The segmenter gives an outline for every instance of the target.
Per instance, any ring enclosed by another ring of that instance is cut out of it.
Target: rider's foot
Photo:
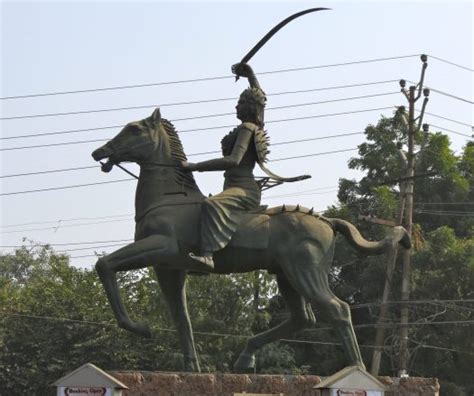
[[[205,252],[202,256],[195,255],[194,253],[190,252],[189,257],[199,262],[204,265],[204,269],[208,271],[210,271],[214,270],[214,264],[213,260],[212,253]]]

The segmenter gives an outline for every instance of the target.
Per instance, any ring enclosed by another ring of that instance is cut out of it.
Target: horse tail
[[[357,250],[363,253],[374,255],[383,254],[398,243],[400,243],[405,249],[409,249],[411,246],[411,239],[405,228],[401,226],[397,226],[392,229],[390,234],[380,241],[369,241],[364,238],[356,227],[350,223],[344,220],[335,218],[328,219],[335,230],[343,235],[350,244]]]

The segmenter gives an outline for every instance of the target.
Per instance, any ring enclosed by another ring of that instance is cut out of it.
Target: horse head
[[[157,108],[150,117],[141,120],[128,123],[115,137],[99,148],[92,153],[92,157],[97,161],[108,159],[107,163],[103,164],[102,170],[108,172],[112,169],[113,165],[122,162],[135,162],[140,165],[152,161],[155,152],[163,139],[160,139],[160,133],[162,133],[161,116],[159,108]]]

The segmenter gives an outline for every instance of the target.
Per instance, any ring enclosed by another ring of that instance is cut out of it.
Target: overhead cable
[[[10,96],[0,97],[0,100],[22,99],[27,98],[72,94],[109,91],[114,90],[118,90],[156,86],[190,83],[229,79],[234,79],[235,75],[227,75],[225,76],[208,77],[171,81],[126,85],[107,87],[78,90],[59,91],[55,92],[30,94]],[[418,56],[421,54],[416,54],[412,55],[408,55],[361,60],[323,65],[310,66],[297,68],[283,69],[257,73],[259,75],[292,72],[315,69],[327,68],[344,66],[360,64],[387,61],[408,58]]]
[[[13,137],[0,138],[0,140],[2,139],[25,138],[46,136],[62,134],[76,133],[81,132],[88,132],[97,130],[112,129],[117,129],[122,128],[126,125],[122,124],[123,125],[118,125],[106,126],[90,128],[70,130],[64,130],[51,132],[31,134],[24,135]],[[356,111],[352,112],[338,113],[333,113],[307,117],[300,118],[296,118],[288,119],[290,121],[301,119],[313,118],[326,117],[364,112],[371,111],[392,109],[397,107],[391,106],[389,107],[379,108]],[[221,125],[221,126],[198,128],[179,130],[178,133],[181,134],[191,132],[212,130],[228,128],[232,128],[236,125]],[[286,120],[278,120],[276,121],[266,121],[266,123],[279,122]]]
[[[110,139],[98,139],[96,140],[84,140],[68,142],[64,142],[48,144],[27,146],[21,146],[4,148],[0,149],[0,151],[7,151],[28,149],[37,148],[52,147],[75,144],[85,144],[101,142],[105,142]],[[330,135],[319,137],[280,142],[271,143],[272,146],[284,145],[289,144],[319,140],[351,136],[356,135],[362,134],[365,132],[353,132],[351,133],[347,133],[335,135]],[[23,176],[33,174],[39,174],[36,172],[29,173],[13,175],[0,176],[0,178],[5,177]],[[191,156],[217,153],[221,151],[214,151],[210,152],[193,154],[188,154],[188,156]],[[77,170],[81,169],[92,168],[93,167],[80,167],[78,168],[70,168],[70,170]],[[51,171],[50,173],[61,171],[62,170]],[[42,173],[49,173],[47,172],[39,172]]]
[[[153,108],[161,106],[156,104],[152,104],[150,105],[125,107],[110,109],[90,110],[54,113],[48,113],[29,115],[25,115],[5,117],[0,117],[0,120],[7,120],[26,119],[48,117],[64,116],[97,113],[102,112],[119,111],[144,108]],[[266,108],[266,111],[278,110],[278,109],[302,107],[307,106],[337,102],[363,99],[397,94],[400,92],[397,91],[393,92],[388,92],[355,96],[351,97],[342,98],[305,103],[297,104],[293,104]],[[218,117],[230,115],[234,115],[236,113],[234,112],[227,113],[213,114],[207,115],[195,116],[171,120],[172,122],[197,119]],[[230,100],[228,99],[217,99],[220,100]],[[213,102],[218,100],[209,100]],[[201,103],[199,102],[191,102],[194,103]],[[182,102],[177,104],[183,104]],[[177,105],[176,103],[171,105]],[[163,107],[167,105],[161,105]]]
[[[441,58],[431,55],[428,56],[431,58],[439,61],[456,67],[472,72],[474,71],[474,69],[446,60],[442,58]]]

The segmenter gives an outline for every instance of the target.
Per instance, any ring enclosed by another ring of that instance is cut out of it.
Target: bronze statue
[[[390,235],[378,243],[365,240],[354,226],[344,220],[324,218],[301,206],[284,206],[267,209],[260,207],[260,189],[287,181],[297,181],[308,177],[283,178],[272,173],[264,165],[267,143],[262,130],[264,121],[263,112],[265,97],[252,70],[246,63],[265,42],[283,25],[296,16],[320,9],[311,9],[287,18],[262,39],[233,69],[235,75],[249,78],[251,87],[242,94],[237,107],[237,116],[243,122],[222,140],[223,157],[195,164],[188,163],[178,135],[173,125],[162,117],[158,108],[150,117],[127,124],[116,137],[91,154],[96,161],[108,159],[102,168],[106,173],[121,162],[136,162],[140,168],[135,200],[135,242],[99,259],[96,268],[119,326],[142,336],[151,336],[149,326],[144,322],[135,322],[129,316],[120,296],[116,273],[153,266],[160,286],[166,299],[178,333],[186,370],[200,371],[186,300],[185,279],[188,273],[207,271],[217,274],[246,272],[263,269],[276,275],[278,285],[291,313],[290,318],[274,328],[250,338],[234,366],[235,371],[248,371],[254,368],[256,350],[267,343],[290,337],[292,333],[312,325],[315,321],[311,305],[326,312],[340,339],[348,364],[364,367],[352,323],[348,304],[338,299],[329,288],[328,277],[334,254],[336,234],[341,233],[356,250],[370,254],[382,254],[398,243],[410,248],[410,239],[404,227],[395,227]],[[193,171],[226,170],[223,192],[210,199],[204,197],[194,180]],[[253,169],[257,162],[268,177],[258,184],[254,179]]]
[[[147,323],[131,321],[120,297],[116,276],[117,272],[153,266],[177,327],[187,370],[200,371],[194,344],[190,320],[186,308],[185,279],[187,271],[203,271],[202,264],[189,257],[189,253],[200,250],[201,205],[205,199],[195,182],[192,174],[180,165],[186,158],[178,135],[170,122],[162,118],[158,109],[148,118],[127,124],[117,136],[93,153],[94,160],[110,159],[106,171],[114,164],[129,160],[138,163],[141,169],[137,187],[135,204],[136,216],[135,242],[99,259],[96,267],[119,325],[123,328],[144,336],[151,336]],[[378,243],[364,240],[355,227],[344,220],[323,218],[304,208],[297,206],[284,206],[266,210],[261,213],[242,214],[242,219],[230,243],[214,255],[215,267],[212,272],[218,274],[253,271],[261,268],[275,274],[281,292],[291,312],[291,318],[275,328],[251,338],[235,365],[235,370],[244,371],[253,368],[255,351],[264,344],[290,336],[293,332],[312,325],[314,318],[307,302],[327,312],[340,337],[349,364],[363,366],[362,360],[351,321],[349,306],[334,295],[328,287],[328,274],[333,258],[336,233],[341,232],[357,250],[371,254],[381,254],[399,242],[407,248],[411,245],[404,227],[394,227],[393,234]]]
[[[225,171],[224,192],[205,199],[202,204],[201,229],[201,257],[190,252],[190,257],[207,266],[209,270],[214,269],[213,252],[222,249],[228,244],[239,225],[245,212],[259,207],[261,198],[261,192],[252,172],[259,157],[257,150],[262,151],[262,146],[266,148],[266,139],[258,141],[258,137],[264,137],[264,110],[266,98],[251,67],[247,64],[240,63],[233,66],[233,72],[238,76],[243,76],[249,79],[250,87],[241,94],[236,109],[238,118],[243,122],[221,140],[223,157],[198,163],[183,162],[181,166],[190,171]],[[267,151],[261,153],[260,157],[266,156]]]

